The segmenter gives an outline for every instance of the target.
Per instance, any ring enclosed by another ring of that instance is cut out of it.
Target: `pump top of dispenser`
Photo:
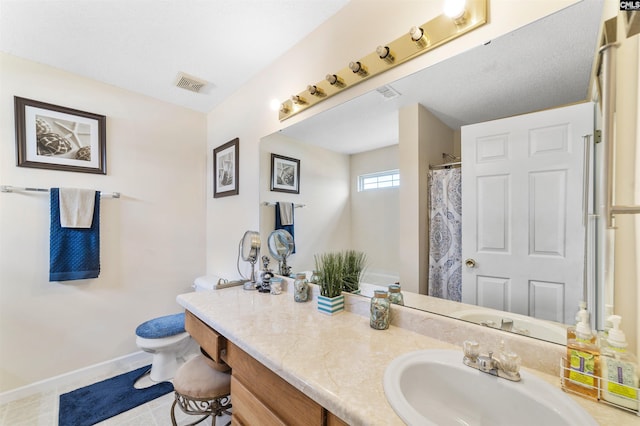
[[[581,339],[589,339],[593,336],[589,322],[589,314],[587,310],[583,308],[579,311],[577,316],[578,322],[576,325],[576,336]]]
[[[625,333],[619,329],[622,317],[618,315],[612,315],[607,318],[607,320],[612,323],[612,327],[609,331],[607,341],[609,345],[618,348],[622,349],[627,347],[627,343]]]
[[[580,321],[580,314],[582,311],[586,311],[586,303],[585,301],[581,301],[579,304],[579,310],[576,314],[575,318],[576,324]]]

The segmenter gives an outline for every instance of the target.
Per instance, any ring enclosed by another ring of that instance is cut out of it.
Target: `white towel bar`
[[[22,187],[18,187],[7,185],[0,185],[0,192],[10,193],[13,192],[22,192],[26,191],[35,192],[49,192],[49,189],[45,188]],[[107,197],[108,198],[120,198],[120,192],[105,193],[101,192],[101,198]]]
[[[276,206],[276,203],[274,202],[263,202],[263,205],[266,206]],[[294,208],[300,208],[305,207],[305,204],[294,204]]]

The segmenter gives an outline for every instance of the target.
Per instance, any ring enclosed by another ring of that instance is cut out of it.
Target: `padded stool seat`
[[[228,411],[231,407],[230,398],[230,384],[231,376],[228,372],[224,372],[211,368],[204,355],[199,354],[182,365],[177,371],[173,381],[175,393],[175,399],[171,408],[171,417],[173,426],[177,425],[175,417],[175,408],[177,404],[185,414],[195,415],[204,414],[204,416],[189,426],[199,423],[212,415],[212,425],[215,425],[216,417],[225,414],[232,414]]]

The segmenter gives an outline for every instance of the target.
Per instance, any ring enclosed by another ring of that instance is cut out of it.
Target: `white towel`
[[[96,192],[93,190],[72,188],[60,188],[59,193],[60,217],[61,227],[68,228],[91,228],[95,201],[95,196]]]
[[[281,225],[285,226],[289,225],[293,225],[293,207],[294,209],[293,203],[283,202],[279,202],[280,215]]]

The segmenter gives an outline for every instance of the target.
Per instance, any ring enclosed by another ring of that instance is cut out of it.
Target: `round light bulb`
[[[444,11],[443,9],[444,14],[452,19],[459,19],[464,15],[466,6],[466,0],[446,0],[444,6]]]
[[[414,26],[412,27],[411,28],[409,33],[413,41],[418,41],[422,38],[423,34],[423,30],[421,28]]]
[[[376,48],[376,52],[381,59],[382,59],[386,58],[389,54],[389,48],[385,46],[379,46]]]
[[[280,102],[279,100],[274,98],[274,99],[271,100],[269,105],[271,110],[276,111],[278,111],[280,108]]]

